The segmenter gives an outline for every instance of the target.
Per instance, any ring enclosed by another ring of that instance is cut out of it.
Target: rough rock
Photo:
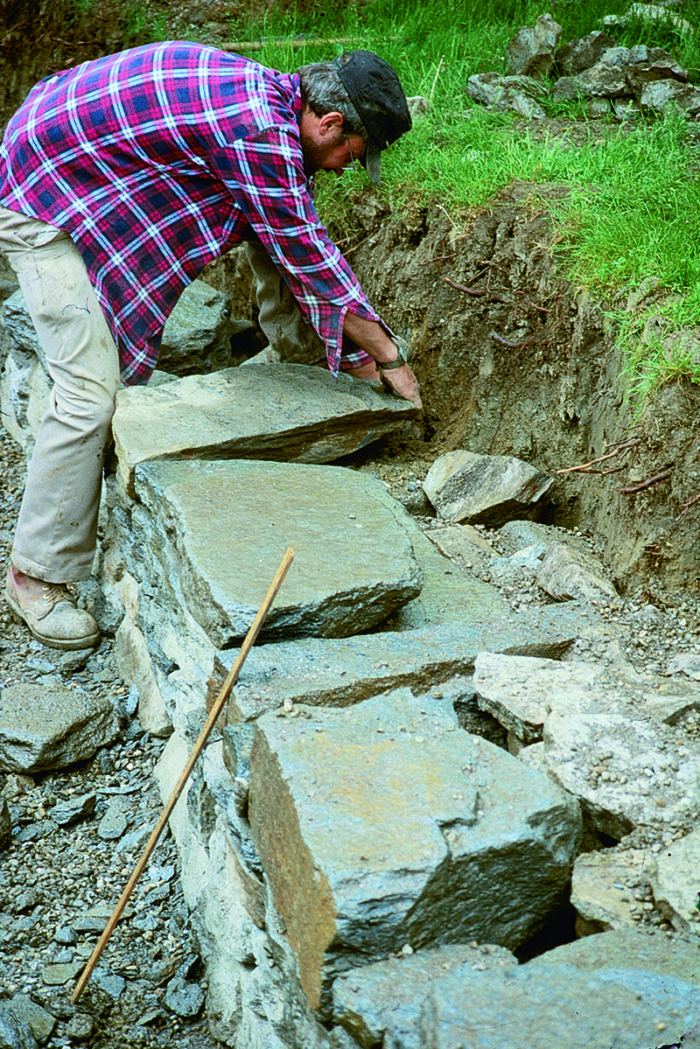
[[[383,392],[378,386],[342,374],[336,381],[327,370],[303,365],[283,364],[272,367],[227,368],[209,375],[189,376],[158,387],[132,387],[118,393],[113,429],[120,478],[126,490],[133,495],[134,471],[138,463],[168,459],[234,459],[281,460],[289,462],[326,463],[343,457],[375,441],[418,413],[413,405]]]
[[[441,624],[402,633],[385,632],[342,639],[303,639],[260,646],[251,650],[229,703],[228,721],[246,721],[290,703],[320,706],[348,706],[394,688],[410,687],[413,692],[439,692],[445,683],[461,675],[471,675],[478,655],[486,645],[509,652],[562,654],[571,644],[580,624],[573,617],[563,621],[555,615],[561,609],[543,610],[544,616],[509,615],[497,604],[492,610],[475,604],[469,607],[469,621],[464,624]],[[222,680],[235,658],[235,653],[219,653],[218,678]]]
[[[470,98],[497,111],[510,111],[515,112],[526,118],[542,119],[547,115],[541,104],[547,94],[540,82],[532,77],[518,76],[503,77],[493,72],[474,74],[468,78],[466,91]]]
[[[699,945],[697,939],[671,935],[666,933],[626,929],[620,929],[580,938],[552,949],[528,964],[528,969],[545,967],[550,964],[570,966],[580,971],[625,970],[650,973],[662,977],[667,975],[687,984],[700,988],[700,971],[698,967],[698,955]],[[656,1045],[657,1041],[651,1041],[650,1046]]]
[[[567,884],[580,829],[578,806],[545,777],[526,769],[498,748],[457,728],[456,717],[437,702],[399,690],[342,711],[307,709],[304,717],[294,719],[268,714],[257,720],[251,763],[249,806],[252,833],[299,966],[302,985],[312,1006],[326,1011],[333,976],[361,963],[381,959],[409,944],[413,948],[475,940],[514,948],[536,930]]]
[[[590,600],[613,599],[617,597],[617,591],[606,575],[604,566],[596,557],[576,550],[564,543],[556,543],[548,549],[537,571],[537,581],[544,591],[555,600],[562,601],[573,599],[586,601]]]
[[[506,68],[508,75],[521,74],[534,77],[547,77],[554,66],[554,57],[562,32],[562,27],[547,13],[537,19],[534,27],[522,27],[506,47]]]
[[[583,853],[576,858],[572,876],[571,904],[577,912],[576,931],[579,936],[586,936],[608,930],[633,927],[640,916],[632,886],[648,882],[649,856],[647,850],[626,848],[622,845],[617,848]]]
[[[230,318],[230,304],[225,295],[201,280],[196,280],[185,288],[164,327],[158,362],[159,369],[179,376],[216,370],[231,364],[231,344],[232,328]]]
[[[587,713],[571,714],[554,711],[545,719],[543,758],[550,773],[559,784],[579,799],[597,830],[619,841],[636,826],[648,827],[660,821],[689,820],[696,818],[700,796],[700,749],[692,746],[678,747],[675,734],[664,725],[633,719],[629,715]]]
[[[520,1045],[533,1049],[584,1049],[614,1045],[618,1049],[652,1049],[662,1036],[667,1043],[678,1043],[682,1035],[700,1020],[700,999],[697,986],[674,977],[650,972],[603,967],[595,972],[577,969],[567,963],[540,965],[531,962],[514,970],[454,974],[439,982],[423,1006],[420,1029],[423,1049],[463,1049],[467,1038],[470,1049],[502,1049],[513,1044],[514,1031]]]
[[[474,686],[480,708],[493,715],[522,746],[541,739],[545,720],[552,711],[571,714],[584,711],[624,713],[633,718],[647,717],[673,723],[683,714],[700,706],[700,691],[693,683],[637,672],[620,662],[610,667],[601,662],[591,663],[499,654],[491,651],[482,651],[475,660]]]
[[[133,507],[131,536],[124,536],[126,546],[133,542],[135,549],[125,553],[144,559],[133,574],[144,583],[158,583],[158,594],[150,613],[140,605],[142,623],[160,607],[164,630],[172,630],[180,610],[188,613],[211,644],[219,647],[245,635],[286,548],[293,547],[296,557],[264,626],[265,637],[290,635],[342,636],[366,630],[419,593],[422,579],[404,522],[409,520],[405,512],[373,477],[336,467],[242,461],[148,463],[138,468],[136,486],[140,505]]]
[[[143,633],[130,616],[125,614],[115,635],[114,647],[115,657],[124,681],[138,690],[138,718],[142,728],[157,737],[167,737],[172,730],[172,723],[151,665],[149,647]]]
[[[572,40],[559,47],[556,53],[556,64],[562,76],[572,77],[596,64],[600,59],[604,51],[615,46],[615,40],[603,31],[594,31],[585,37]]]
[[[31,773],[60,769],[92,757],[99,748],[113,741],[118,734],[119,724],[112,705],[104,699],[91,698],[77,689],[31,683],[11,685],[0,692],[0,770]]]
[[[418,1022],[422,1005],[432,986],[449,973],[471,970],[482,972],[495,968],[505,969],[517,966],[517,958],[505,948],[495,945],[473,945],[459,944],[424,950],[355,969],[337,979],[333,987],[333,1019],[350,1033],[364,1049],[387,1043],[383,1040],[389,1031],[394,1045],[398,1040],[403,1049],[421,1049],[418,1033]]]
[[[524,512],[534,513],[551,488],[552,479],[528,464],[511,456],[480,455],[464,450],[458,450],[440,455],[431,466],[423,485],[425,491],[441,519],[451,522],[466,522],[497,527],[513,516],[522,516]]]
[[[651,887],[657,907],[665,914],[676,929],[682,932],[700,932],[700,830],[695,830],[684,837],[663,848],[656,856],[650,878]]]
[[[691,85],[679,83],[675,80],[657,80],[646,84],[640,89],[639,100],[642,106],[656,112],[665,112],[672,108],[677,108],[691,117],[697,117],[700,112],[700,89]]]

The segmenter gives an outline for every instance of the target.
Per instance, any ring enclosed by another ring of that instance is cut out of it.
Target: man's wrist
[[[397,352],[397,357],[387,361],[374,360],[378,369],[384,371],[397,369],[405,366],[407,362],[399,346],[395,344]]]

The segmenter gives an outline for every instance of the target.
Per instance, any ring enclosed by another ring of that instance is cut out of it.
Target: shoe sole
[[[71,651],[94,647],[100,639],[99,631],[84,638],[63,640],[44,636],[29,623],[22,612],[20,607],[6,590],[4,596],[7,604],[15,619],[26,626],[29,630],[33,637],[48,647],[67,651]]]

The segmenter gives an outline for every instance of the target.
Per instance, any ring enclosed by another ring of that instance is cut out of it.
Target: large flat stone
[[[547,769],[558,783],[579,799],[597,830],[619,840],[638,826],[652,826],[661,822],[683,821],[694,815],[700,793],[700,749],[689,743],[688,747],[679,748],[675,734],[663,724],[633,719],[626,715],[614,713],[565,713],[554,710],[545,720],[543,756]]]
[[[658,907],[679,931],[700,933],[700,828],[662,849],[654,859],[650,881],[655,901]],[[700,954],[700,941],[698,941],[698,951]]]
[[[505,948],[494,945],[459,944],[423,950],[410,955],[391,958],[385,961],[368,965],[337,978],[333,986],[333,1006],[334,1020],[352,1034],[364,1049],[382,1045],[385,1032],[390,1031],[394,1044],[399,1043],[402,1049],[422,1049],[418,1027],[421,1007],[432,986],[449,973],[473,970],[483,972],[493,968],[510,968],[518,965],[516,957]]]
[[[420,592],[421,575],[405,525],[409,517],[375,478],[345,468],[240,460],[236,461],[147,463],[137,468],[136,489],[140,505],[132,513],[132,536],[124,535],[124,543],[135,543],[133,573],[141,582],[156,588],[150,613],[142,604],[140,615],[153,621],[159,607],[170,621],[182,604],[217,648],[245,635],[288,546],[295,550],[295,558],[266,621],[264,633],[268,638],[289,635],[342,636],[366,631]]]
[[[565,963],[527,964],[514,970],[451,974],[438,983],[423,1007],[420,1025],[423,1049],[509,1049],[514,1046],[530,1049],[649,1049],[662,1045],[678,1045],[682,1036],[700,1021],[700,997],[697,986],[668,975],[625,968],[605,968],[595,972],[578,969]]]
[[[299,965],[302,984],[312,1006],[328,1010],[330,984],[337,973],[398,952],[407,943],[414,948],[473,940],[516,948],[542,923],[567,884],[581,826],[578,805],[545,776],[527,768],[493,745],[458,729],[455,715],[438,702],[399,690],[344,710],[304,709],[302,717],[265,715],[257,721],[251,763],[249,807],[252,833]]]
[[[539,967],[551,964],[571,966],[582,971],[619,970],[633,970],[656,974],[660,976],[668,975],[680,981],[700,988],[700,944],[696,938],[670,937],[665,932],[633,929],[617,929],[581,938],[553,949],[540,956],[527,965]]]
[[[464,595],[465,623],[443,623],[404,632],[389,631],[344,638],[322,640],[307,638],[259,646],[250,652],[229,702],[229,721],[251,720],[288,702],[324,706],[349,706],[398,686],[408,686],[415,692],[425,692],[451,678],[472,674],[477,655],[485,649],[555,656],[563,654],[572,644],[580,624],[568,609],[556,607],[520,614],[509,614],[499,601],[472,600],[468,587]],[[222,682],[238,653],[233,651],[218,652],[214,678]]]
[[[224,369],[208,375],[189,376],[156,388],[133,387],[118,394],[113,430],[120,477],[126,490],[133,493],[134,471],[139,463],[168,459],[250,459],[325,464],[364,447],[416,415],[417,411],[411,403],[388,395],[369,383],[342,374],[337,381],[326,371],[315,366],[278,365]]]

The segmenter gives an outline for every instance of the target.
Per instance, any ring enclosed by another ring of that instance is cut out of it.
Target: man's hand
[[[349,369],[348,373],[358,378],[380,379],[399,396],[414,403],[419,409],[423,407],[417,380],[410,367],[405,362],[399,366],[391,367],[400,355],[399,348],[378,322],[365,320],[350,312],[346,312],[343,329],[345,334],[372,357],[373,361],[354,369]]]
[[[377,362],[378,374],[384,384],[401,397],[414,403],[418,409],[423,408],[419,385],[415,376],[408,364],[388,370],[382,368],[381,363]]]

